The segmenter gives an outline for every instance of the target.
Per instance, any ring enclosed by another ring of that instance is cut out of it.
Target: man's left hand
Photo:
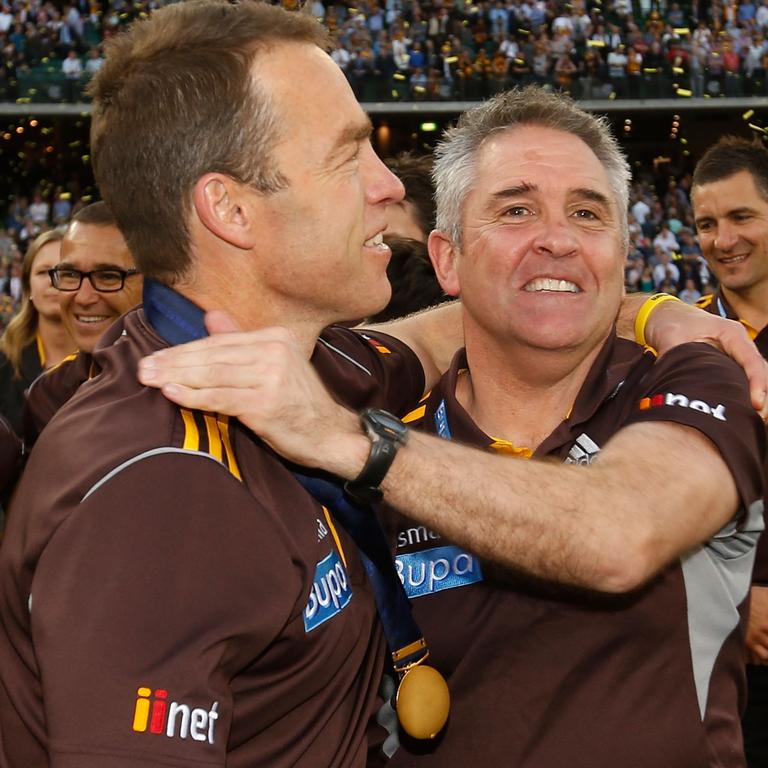
[[[768,665],[768,587],[754,586],[751,589],[750,610],[746,641],[747,647],[747,656],[749,663],[757,665]]]

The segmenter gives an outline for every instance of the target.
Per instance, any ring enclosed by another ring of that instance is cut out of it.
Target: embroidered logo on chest
[[[304,626],[307,633],[313,630],[339,613],[344,609],[351,599],[353,594],[347,572],[338,554],[334,550],[317,564],[312,586],[304,613]]]
[[[582,433],[576,440],[564,462],[570,464],[591,464],[601,449],[586,433]]]
[[[399,554],[395,560],[397,572],[405,588],[406,594],[412,599],[444,590],[466,586],[483,580],[479,560],[457,546],[444,546],[407,554]]]

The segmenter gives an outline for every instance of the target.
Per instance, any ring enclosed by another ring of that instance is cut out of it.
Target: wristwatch
[[[360,422],[371,441],[371,449],[366,463],[358,477],[344,484],[344,491],[354,502],[368,504],[379,502],[383,496],[380,485],[394,460],[398,448],[406,443],[408,435],[408,429],[402,421],[390,413],[380,409],[369,408],[360,413]]]

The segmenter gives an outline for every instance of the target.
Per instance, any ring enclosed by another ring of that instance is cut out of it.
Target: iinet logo
[[[721,404],[713,407],[700,400],[689,400],[686,396],[672,393],[659,394],[641,399],[639,403],[640,410],[646,410],[650,408],[664,406],[676,406],[688,408],[710,415],[719,420],[726,421],[725,412],[725,406]]]
[[[164,734],[168,737],[185,739],[189,737],[196,741],[214,744],[214,734],[215,724],[218,717],[218,702],[214,702],[210,710],[203,708],[192,708],[185,704],[168,700],[168,691],[161,689],[154,690],[154,699],[150,700],[153,692],[150,688],[140,687],[137,691],[138,696],[135,706],[132,730],[136,732],[148,732],[154,734]]]

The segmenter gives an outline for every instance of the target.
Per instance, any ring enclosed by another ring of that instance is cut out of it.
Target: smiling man
[[[432,648],[432,662],[446,672],[454,697],[452,719],[439,746],[427,757],[401,748],[392,766],[516,765],[521,767],[642,768],[652,765],[742,766],[739,721],[741,629],[738,611],[746,599],[755,543],[762,526],[760,492],[761,424],[749,410],[743,379],[720,354],[699,345],[683,346],[661,359],[615,336],[613,321],[622,295],[629,168],[605,125],[564,100],[533,89],[503,96],[463,116],[436,153],[437,229],[430,237],[430,252],[445,292],[463,298],[466,349],[419,409],[405,419],[442,438],[503,455],[495,459],[465,456],[463,472],[483,494],[474,503],[462,496],[452,466],[465,450],[442,444],[406,445],[385,497],[409,516],[393,519],[400,571]],[[419,465],[422,479],[409,490],[426,504],[404,500]],[[520,457],[558,460],[568,466],[520,461]],[[482,559],[501,555],[509,571]],[[424,523],[427,536],[407,536]],[[431,473],[420,462],[433,454]]]
[[[289,334],[339,388],[355,392],[355,408],[390,399],[395,408],[423,394],[424,375],[396,376],[408,352],[393,339],[372,339],[339,327],[320,334],[330,323],[376,312],[390,298],[386,270],[391,251],[382,242],[387,206],[403,197],[402,186],[376,156],[370,143],[371,126],[339,69],[324,51],[326,33],[312,18],[263,3],[192,2],[163,7],[113,40],[93,86],[92,152],[98,185],[121,230],[81,220],[73,223],[54,282],[62,292],[65,315],[81,348],[91,348],[107,326],[112,325],[93,351],[94,374],[57,412],[38,440],[16,493],[0,557],[0,726],[8,764],[28,768],[118,768],[160,766],[363,768],[370,715],[377,707],[384,648],[372,594],[354,543],[272,452],[244,428],[215,413],[180,409],[136,380],[137,361],[150,352],[204,334],[203,312],[224,307],[247,329],[289,324]],[[112,322],[139,299],[140,281],[125,242],[144,278],[143,306]],[[274,332],[278,346],[287,332]]]
[[[83,352],[92,352],[98,340],[116,319],[141,301],[142,280],[131,254],[114,218],[105,203],[97,202],[83,208],[72,218],[62,243],[60,262],[52,275],[53,284],[60,292],[60,303],[63,320],[78,349]]]
[[[692,190],[692,199],[701,250],[720,285],[714,295],[703,297],[698,306],[722,317],[741,320],[763,356],[768,360],[768,151],[762,144],[727,136],[711,147],[700,160],[695,169]],[[751,597],[747,638],[748,658],[747,674],[749,695],[744,721],[745,745],[749,764],[755,768],[768,764],[768,733],[765,726],[768,721],[768,540],[764,535],[758,548]],[[766,464],[766,488],[768,488],[768,464]]]
[[[141,301],[143,279],[109,208],[102,200],[82,208],[74,217],[68,227],[62,243],[60,263],[49,272],[51,282],[58,290],[63,322],[77,346],[78,354],[66,357],[60,364],[38,377],[27,391],[23,416],[23,436],[26,453],[30,452],[40,433],[57,411],[92,374],[93,359],[92,354],[99,340],[115,321]]]
[[[738,707],[743,698],[743,611],[762,518],[763,425],[750,406],[746,380],[732,362],[705,344],[683,344],[660,358],[639,345],[616,337],[613,324],[623,291],[629,167],[605,123],[555,95],[531,88],[501,95],[463,114],[436,152],[437,230],[430,235],[430,254],[445,292],[462,298],[466,344],[447,373],[404,422],[375,437],[361,433],[360,419],[329,398],[298,353],[260,365],[257,333],[217,344],[209,340],[147,360],[143,372],[174,401],[195,407],[210,403],[236,414],[290,460],[336,473],[356,487],[370,478],[377,442],[391,443],[390,462],[378,462],[376,483],[393,509],[387,515],[397,549],[398,570],[431,646],[431,662],[448,675],[453,700],[450,722],[431,750],[402,743],[391,766],[513,765],[519,768],[638,768],[680,766],[744,768]],[[252,354],[242,371],[233,365],[240,344]]]

